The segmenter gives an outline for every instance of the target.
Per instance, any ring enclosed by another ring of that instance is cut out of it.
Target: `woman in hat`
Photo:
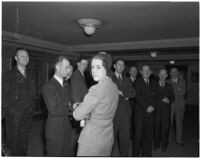
[[[90,88],[83,101],[80,105],[74,104],[75,111],[74,109],[73,115],[76,120],[82,120],[87,118],[86,126],[82,130],[78,142],[79,143],[77,156],[111,156],[112,147],[114,142],[113,123],[113,119],[118,103],[118,91],[117,87],[110,77],[108,77],[108,73],[110,68],[111,63],[110,56],[105,53],[100,53],[92,58],[91,65],[91,70],[93,79],[98,82],[98,83]]]

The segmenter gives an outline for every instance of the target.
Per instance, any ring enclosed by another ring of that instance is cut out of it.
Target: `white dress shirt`
[[[59,78],[58,76],[54,75],[54,77],[61,85],[62,87],[63,85],[63,79]]]

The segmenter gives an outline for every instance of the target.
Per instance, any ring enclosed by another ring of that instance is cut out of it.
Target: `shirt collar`
[[[163,81],[159,80],[160,87],[161,86],[165,86],[165,81]]]
[[[178,79],[179,78],[173,78],[172,81],[176,83],[177,83]]]
[[[84,76],[84,73],[78,69],[78,71],[82,74],[80,75]]]
[[[132,82],[136,80],[136,77],[134,77],[130,76]]]
[[[116,72],[115,73],[118,79],[120,76],[122,80],[122,75]]]
[[[20,68],[22,67],[17,66],[17,70],[25,77],[26,74],[25,69]]]
[[[62,87],[63,85],[63,79],[59,78],[58,76],[54,75],[54,77],[61,85]]]
[[[143,78],[145,82],[149,82],[149,78],[147,79],[148,78]]]

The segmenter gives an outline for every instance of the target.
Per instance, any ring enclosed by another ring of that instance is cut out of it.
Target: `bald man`
[[[3,75],[2,82],[2,106],[3,116],[5,116],[6,124],[6,128],[7,146],[10,151],[10,156],[27,156],[28,145],[29,137],[29,132],[31,127],[32,117],[33,119],[34,103],[33,105],[35,90],[33,81],[30,77],[30,75],[26,68],[26,67],[29,62],[29,55],[27,50],[23,48],[19,48],[16,52],[15,58],[17,65],[10,71]]]

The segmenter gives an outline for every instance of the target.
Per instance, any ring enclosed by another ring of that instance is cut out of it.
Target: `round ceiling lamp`
[[[96,30],[102,23],[102,21],[97,19],[93,19],[85,18],[83,19],[79,19],[78,21],[79,25],[83,28],[86,35],[90,36],[94,34]]]
[[[153,58],[156,58],[158,54],[158,52],[150,52],[150,56]]]
[[[176,61],[172,60],[168,62],[171,64],[174,64],[175,62]]]

